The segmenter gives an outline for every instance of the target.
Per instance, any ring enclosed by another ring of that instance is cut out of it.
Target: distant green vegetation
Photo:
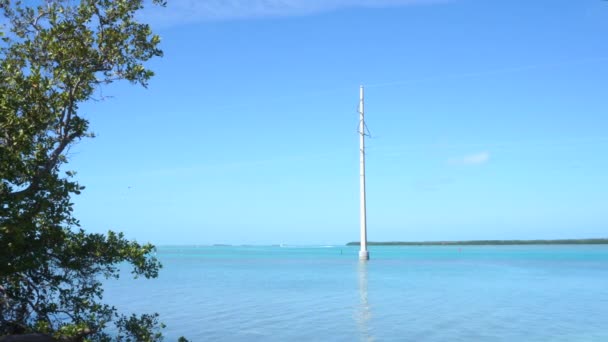
[[[589,244],[608,244],[608,238],[598,238],[594,239],[569,239],[547,240],[482,240],[460,241],[434,241],[412,242],[397,241],[379,242],[368,242],[368,245],[375,246],[427,246],[448,245],[452,246],[473,245],[566,245]],[[346,246],[357,246],[361,244],[358,242],[349,242]]]

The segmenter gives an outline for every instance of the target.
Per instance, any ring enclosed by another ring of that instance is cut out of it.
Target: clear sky
[[[122,83],[103,89],[104,101],[87,103],[81,107],[98,138],[81,142],[70,151],[70,167],[87,190],[75,199],[75,215],[89,232],[124,231],[129,238],[160,244],[339,244],[359,239],[358,86],[366,86],[366,119],[373,138],[368,141],[367,168],[369,240],[397,240],[514,239],[608,237],[608,2],[597,0],[450,0],[442,1],[420,0],[269,0],[199,1],[171,0],[167,8],[155,8],[143,14],[161,36],[165,57],[149,63],[157,75],[147,90]]]

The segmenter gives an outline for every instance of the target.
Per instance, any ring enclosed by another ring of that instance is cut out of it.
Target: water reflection
[[[371,317],[371,310],[368,298],[368,269],[367,271],[368,263],[365,261],[360,261],[358,267],[358,272],[359,294],[360,300],[356,315],[356,319],[359,331],[361,341],[373,341],[375,340],[371,333],[371,329],[369,325]]]

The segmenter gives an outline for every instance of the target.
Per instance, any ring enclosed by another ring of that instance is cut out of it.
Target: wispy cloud
[[[456,158],[449,159],[449,163],[455,165],[479,165],[487,163],[490,159],[490,152],[481,152],[477,153],[471,154]]]
[[[145,12],[145,16],[148,21],[152,21],[156,25],[169,26],[179,24],[209,21],[228,20],[252,18],[297,16],[330,11],[345,8],[354,8],[359,7],[376,8],[415,5],[424,5],[449,2],[454,0],[170,0],[166,9],[152,8]]]

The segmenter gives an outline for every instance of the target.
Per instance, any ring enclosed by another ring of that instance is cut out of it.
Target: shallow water
[[[370,247],[371,260],[365,264],[357,261],[358,247],[160,247],[157,254],[164,266],[157,280],[131,280],[125,277],[106,282],[105,300],[126,312],[159,312],[166,327],[165,334],[169,342],[182,334],[192,341],[310,341],[314,340],[355,341],[608,341],[608,245],[574,245],[570,246],[446,246]]]

